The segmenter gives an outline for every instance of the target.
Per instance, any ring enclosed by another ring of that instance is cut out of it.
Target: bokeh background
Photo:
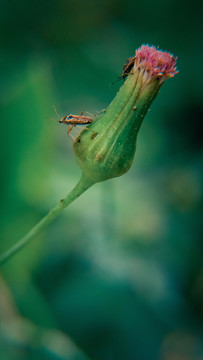
[[[202,10],[200,1],[171,1],[77,0],[32,0],[28,1],[0,0],[0,40],[1,172],[1,229],[0,252],[6,250],[26,233],[53,206],[70,191],[81,174],[73,156],[71,139],[67,137],[66,127],[58,123],[59,118],[69,113],[78,114],[83,110],[96,114],[107,106],[123,82],[112,84],[121,74],[123,64],[142,43],[153,44],[178,56],[179,74],[165,83],[144,121],[138,139],[137,153],[131,170],[122,177],[97,184],[74,203],[28,246],[1,268],[0,283],[0,360],[7,360],[203,360],[203,259],[202,213],[203,208],[202,87]]]

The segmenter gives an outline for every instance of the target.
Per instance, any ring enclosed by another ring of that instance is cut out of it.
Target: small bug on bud
[[[135,60],[136,56],[128,58],[126,62],[123,67],[122,78],[124,79],[128,76],[134,65]]]
[[[176,58],[169,53],[161,51],[152,46],[142,45],[135,53],[135,57],[130,57],[125,63],[123,68],[122,77],[125,81],[114,99],[105,112],[100,114],[85,130],[74,140],[73,145],[77,161],[87,179],[97,182],[122,175],[131,167],[136,149],[136,143],[137,137],[142,121],[152,102],[158,94],[163,82],[177,73],[176,66]]]
[[[78,115],[74,115],[70,114],[66,116],[64,116],[60,121],[59,119],[59,123],[63,123],[70,126],[67,131],[67,134],[69,134],[73,128],[74,127],[77,125],[85,125],[90,124],[93,120],[90,116]]]

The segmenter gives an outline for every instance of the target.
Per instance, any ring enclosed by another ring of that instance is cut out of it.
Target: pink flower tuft
[[[142,45],[138,50],[136,50],[135,62],[135,66],[139,68],[141,68],[145,70],[152,76],[158,77],[162,77],[165,79],[169,77],[173,77],[178,72],[176,69],[176,62],[177,58],[176,58],[169,53],[158,50],[155,47],[146,45]]]

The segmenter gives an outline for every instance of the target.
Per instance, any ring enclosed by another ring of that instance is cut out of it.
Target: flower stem
[[[28,232],[26,236],[25,236],[21,239],[8,250],[3,253],[0,257],[0,266],[4,264],[6,262],[26,245],[36,236],[39,234],[42,229],[43,229],[57,217],[61,214],[64,209],[69,205],[83,193],[95,183],[93,182],[92,182],[88,179],[82,175],[80,179],[76,185],[68,195],[62,200],[53,208],[51,209],[47,215]]]

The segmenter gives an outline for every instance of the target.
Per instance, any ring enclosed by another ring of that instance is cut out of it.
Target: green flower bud
[[[122,77],[126,79],[116,96],[105,112],[101,113],[76,139],[73,145],[77,161],[85,177],[93,182],[98,182],[121,175],[128,171],[132,164],[136,148],[136,143],[137,135],[144,117],[154,99],[158,93],[161,86],[166,79],[173,76],[177,73],[176,68],[176,60],[171,54],[157,50],[156,47],[142,46],[137,50],[134,58],[130,58],[124,66],[124,71]]]

